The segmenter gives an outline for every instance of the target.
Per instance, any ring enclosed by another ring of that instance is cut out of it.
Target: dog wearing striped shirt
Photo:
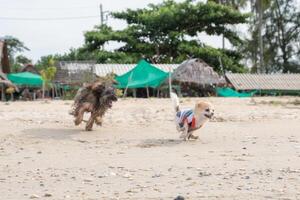
[[[175,121],[177,130],[181,133],[180,138],[183,138],[183,140],[198,139],[198,136],[193,135],[194,131],[198,130],[199,129],[210,119],[211,119],[214,114],[214,110],[212,105],[208,102],[200,101],[196,103],[194,109],[185,109],[181,110],[179,106],[179,101],[178,97],[175,93],[171,92],[171,98],[174,105],[175,113],[176,111]]]

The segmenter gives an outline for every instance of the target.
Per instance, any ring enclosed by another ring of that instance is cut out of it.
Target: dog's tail
[[[172,100],[175,111],[178,112],[179,110],[179,99],[176,93],[171,92],[170,94],[171,100]]]

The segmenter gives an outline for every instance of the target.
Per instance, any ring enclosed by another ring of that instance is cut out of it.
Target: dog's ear
[[[90,83],[84,83],[83,86],[84,87],[87,89],[92,89],[92,84]]]
[[[112,81],[112,84],[117,85],[118,83],[114,78]]]
[[[197,108],[203,110],[209,107],[209,105],[205,102],[198,102],[196,106]]]
[[[102,92],[105,88],[105,84],[104,83],[100,81],[98,81],[94,82],[91,86],[91,90],[95,92]]]
[[[203,107],[203,106],[202,102],[198,102],[196,106],[197,106],[198,109],[202,109]]]

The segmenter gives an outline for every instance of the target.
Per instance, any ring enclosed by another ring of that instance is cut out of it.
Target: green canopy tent
[[[137,64],[138,65],[128,72],[122,75],[116,77],[116,81],[118,82],[117,88],[149,88],[147,87],[155,88],[159,87],[164,80],[168,77],[169,73],[167,73],[153,66],[146,61],[142,60]]]
[[[12,73],[7,75],[8,79],[13,83],[17,85],[35,86],[42,86],[43,82],[42,77],[39,75],[28,72],[24,72],[20,73]]]
[[[245,92],[239,92],[234,90],[230,88],[216,88],[216,90],[217,96],[222,97],[252,97],[256,92],[257,91]]]

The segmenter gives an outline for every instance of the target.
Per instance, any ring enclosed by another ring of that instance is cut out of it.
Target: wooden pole
[[[135,89],[133,89],[133,94],[134,98],[136,98],[137,92],[137,90]]]
[[[123,98],[127,96],[127,91],[128,87],[126,87],[124,91]]]
[[[129,82],[131,81],[133,74],[133,73],[132,71],[128,79],[128,82],[125,89],[123,96],[123,98],[126,97],[127,93],[128,85],[129,87]]]
[[[55,89],[54,87],[55,91],[55,97],[58,97],[58,92],[56,84],[55,85]]]
[[[5,94],[4,91],[5,93],[4,89],[4,85],[2,82],[1,87],[1,100],[4,101],[5,101]]]
[[[54,91],[54,85],[52,83],[52,98],[53,100],[55,96]]]
[[[220,65],[222,73],[225,79],[225,72],[221,58],[222,57],[218,57],[218,58]]]
[[[44,100],[45,96],[45,81],[43,79],[42,92],[42,97]]]
[[[169,97],[171,97],[172,87],[171,73],[171,67],[169,67]]]
[[[147,93],[147,98],[149,98],[149,89],[147,85],[146,89]]]

